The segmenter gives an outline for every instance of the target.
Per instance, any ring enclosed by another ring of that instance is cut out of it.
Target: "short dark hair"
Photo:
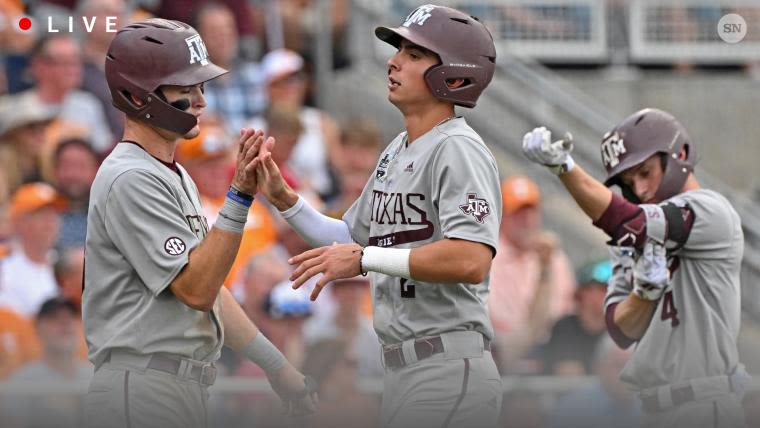
[[[229,12],[234,18],[234,13],[230,7],[226,4],[219,1],[214,0],[203,3],[191,14],[190,21],[191,25],[197,30],[199,31],[201,18],[207,13],[212,11],[216,11],[220,10]]]
[[[57,145],[53,153],[53,164],[57,165],[59,161],[61,155],[68,147],[77,146],[82,148],[90,154],[97,163],[101,162],[100,161],[100,156],[95,150],[89,142],[80,138],[74,137],[61,140]]]
[[[77,316],[80,314],[76,304],[71,300],[60,297],[55,297],[45,301],[41,306],[37,314],[37,321],[50,316],[62,309],[66,309],[72,314]]]
[[[29,53],[29,58],[34,59],[43,56],[45,50],[47,46],[52,40],[59,39],[66,39],[77,40],[72,36],[65,33],[54,33],[52,34],[46,34],[40,37],[34,44],[32,48]]]

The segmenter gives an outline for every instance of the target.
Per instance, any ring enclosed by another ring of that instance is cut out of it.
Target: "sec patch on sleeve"
[[[483,198],[478,198],[476,193],[468,193],[465,204],[459,206],[460,210],[466,215],[472,215],[479,223],[483,223],[484,219],[491,213],[491,209],[487,200]]]
[[[174,256],[180,255],[184,253],[186,249],[186,245],[183,240],[177,237],[172,237],[167,239],[164,245],[164,248],[167,254]]]

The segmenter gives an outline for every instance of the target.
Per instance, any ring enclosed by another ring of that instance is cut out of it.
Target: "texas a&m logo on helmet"
[[[197,62],[204,66],[209,63],[208,58],[209,56],[205,45],[199,34],[194,35],[185,39],[190,53],[190,64],[194,64]]]
[[[617,131],[613,132],[608,132],[603,138],[601,151],[602,153],[602,159],[605,167],[612,168],[620,163],[620,155],[626,153],[626,149],[623,139]]]
[[[432,16],[431,12],[435,9],[434,5],[427,4],[419,7],[409,14],[402,25],[405,27],[409,27],[413,24],[424,25],[425,21]]]

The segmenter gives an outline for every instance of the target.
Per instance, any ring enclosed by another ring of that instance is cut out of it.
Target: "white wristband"
[[[572,170],[575,166],[575,162],[573,158],[568,153],[566,160],[562,164],[549,166],[547,167],[556,175],[561,175]]]
[[[411,279],[409,264],[409,260],[411,249],[402,249],[384,248],[373,246],[368,246],[363,249],[363,255],[361,259],[361,264],[364,270],[377,272],[396,277]]]

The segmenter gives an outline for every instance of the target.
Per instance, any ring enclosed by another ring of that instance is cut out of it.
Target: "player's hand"
[[[633,269],[634,285],[634,293],[640,298],[646,300],[659,300],[669,283],[669,271],[667,265],[666,251],[664,245],[652,240],[647,240],[642,253],[636,261]]]
[[[316,411],[318,402],[317,387],[316,383],[311,377],[305,376],[297,370],[288,362],[284,367],[275,373],[267,375],[272,388],[282,401],[284,413],[291,416],[300,416],[310,414]]]
[[[255,166],[254,162],[264,141],[263,132],[259,130],[244,128],[240,130],[240,136],[237,142],[238,146],[235,175],[232,181],[232,185],[241,191],[253,195],[256,193],[257,185],[257,179],[254,168]]]
[[[316,283],[310,298],[313,302],[327,283],[334,280],[354,277],[360,274],[360,262],[362,247],[355,243],[349,244],[335,244],[306,251],[289,259],[288,263],[292,265],[300,264],[289,278],[293,282],[293,288],[297,289],[312,277],[320,273],[324,274]]]
[[[270,136],[261,148],[255,162],[255,171],[257,179],[259,185],[258,190],[266,197],[269,202],[282,212],[293,206],[298,201],[298,196],[287,183],[281,175],[279,168],[272,158],[271,151],[275,143],[275,139]]]
[[[551,132],[544,127],[538,127],[529,132],[524,135],[522,148],[524,153],[527,158],[534,162],[547,167],[553,172],[558,175],[571,170],[574,166],[574,162],[570,154],[573,148],[571,135],[568,133],[564,140],[552,142]]]

